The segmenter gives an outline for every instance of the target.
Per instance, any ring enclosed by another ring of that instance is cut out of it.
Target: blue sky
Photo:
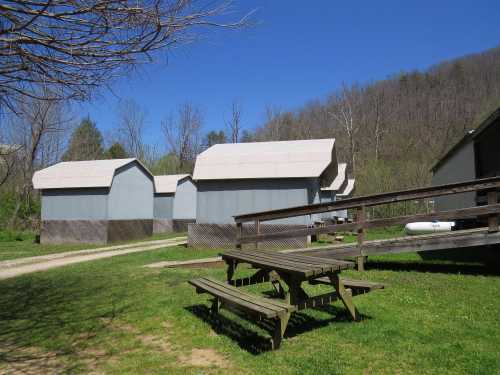
[[[147,140],[161,146],[160,121],[183,103],[189,101],[200,107],[205,115],[204,131],[223,129],[233,99],[238,97],[243,107],[243,126],[249,130],[263,123],[266,104],[286,110],[296,109],[309,101],[323,98],[344,83],[369,82],[403,71],[426,68],[441,61],[480,51],[500,45],[500,1],[433,0],[403,1],[386,0],[372,1],[346,1],[328,0],[306,1],[236,0],[235,7],[242,13],[257,8],[255,18],[260,24],[243,30],[211,32],[200,41],[174,50],[166,60],[143,66],[131,76],[120,78],[112,86],[113,93],[104,90],[93,102],[76,106],[75,111],[83,116],[89,114],[105,133],[116,124],[116,109],[119,98],[134,98],[148,113],[148,129]]]

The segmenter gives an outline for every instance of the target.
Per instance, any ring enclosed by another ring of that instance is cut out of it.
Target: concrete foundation
[[[112,242],[118,242],[144,238],[152,236],[153,230],[153,220],[50,220],[46,220],[41,223],[40,242],[44,244],[86,243],[93,244],[104,244]]]
[[[188,246],[199,248],[221,248],[234,249],[236,238],[236,226],[229,224],[188,224]],[[261,242],[259,244],[259,248],[264,249],[281,249],[304,248],[311,242],[308,236],[302,237],[281,239]],[[274,224],[260,224],[260,233],[268,233],[286,230],[299,229],[307,228],[306,226],[300,225]],[[244,234],[255,234],[255,226],[252,224],[243,225],[243,230]],[[255,249],[255,244],[245,244],[242,249]]]
[[[184,220],[160,219],[153,219],[153,233],[164,233],[183,232],[187,232],[189,224],[195,223],[195,220],[186,219]]]
[[[154,219],[153,222],[153,233],[157,234],[160,233],[171,233],[174,231],[173,226],[173,220],[171,219]]]

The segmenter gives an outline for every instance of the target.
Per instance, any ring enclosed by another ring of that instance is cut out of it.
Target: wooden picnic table
[[[351,289],[345,287],[344,282],[339,276],[341,271],[354,268],[353,262],[315,257],[290,253],[283,253],[259,250],[253,251],[246,251],[236,250],[222,254],[222,259],[227,263],[227,283],[236,286],[250,285],[270,281],[278,295],[286,302],[291,305],[297,310],[324,305],[340,299],[349,312],[353,320],[358,320],[358,314],[352,300],[353,293]],[[318,279],[323,284],[328,284],[335,288],[333,292],[312,297],[307,294],[302,287],[303,281],[316,285]],[[232,279],[239,263],[246,263],[257,269],[256,273],[248,278]],[[284,289],[283,283],[288,287]]]
[[[208,293],[214,296],[212,307],[212,313],[217,313],[221,307],[246,313],[259,320],[263,318],[274,320],[275,324],[272,339],[272,345],[274,349],[279,348],[292,313],[303,309],[325,305],[340,299],[348,311],[353,320],[357,321],[359,316],[352,300],[353,295],[360,294],[383,288],[382,284],[342,279],[338,276],[342,270],[354,268],[353,262],[315,257],[290,253],[283,253],[268,251],[248,251],[236,250],[222,254],[222,259],[227,263],[227,283],[207,277],[197,278],[188,282],[196,288],[197,293]],[[242,290],[241,286],[256,284],[270,281],[279,298],[266,298]],[[301,286],[305,281],[313,285],[320,284],[325,284],[333,287],[334,291],[327,293],[310,297]],[[256,271],[251,277],[233,279],[237,266],[242,263],[250,264]]]

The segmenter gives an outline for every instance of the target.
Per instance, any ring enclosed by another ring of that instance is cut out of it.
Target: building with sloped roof
[[[248,213],[311,204],[334,199],[337,192],[345,187],[346,181],[345,163],[338,165],[334,139],[320,139],[318,140],[304,140],[225,144],[216,144],[197,156],[193,177],[197,186],[197,205],[196,224],[206,231],[220,232],[215,226],[234,226],[233,216]],[[304,216],[270,221],[265,225],[273,225],[302,227],[312,225],[319,217]],[[190,234],[195,232],[195,226],[190,226]],[[199,238],[208,236],[198,231]]]
[[[42,243],[105,243],[146,237],[152,235],[153,225],[153,210],[154,188],[153,176],[144,165],[134,158],[123,159],[62,162],[36,172],[33,177],[33,186],[41,192],[41,226],[40,239]]]
[[[490,114],[474,129],[467,132],[460,141],[453,145],[445,155],[433,166],[432,171],[433,175],[432,180],[432,185],[438,185],[471,180],[496,176],[500,176],[500,107]],[[470,193],[455,194],[449,196],[435,197],[436,210],[449,210],[475,206],[476,204],[484,203],[486,198],[483,193],[468,192]]]
[[[187,225],[196,221],[196,186],[189,174],[177,174],[175,175],[154,176],[155,189],[154,202],[154,214],[153,233],[182,232],[187,231]]]

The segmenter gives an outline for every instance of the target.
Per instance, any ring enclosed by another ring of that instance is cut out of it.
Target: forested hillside
[[[357,194],[377,192],[429,184],[431,175],[430,168],[446,151],[489,112],[500,105],[500,47],[480,53],[436,65],[425,71],[401,73],[375,83],[345,85],[325,99],[312,102],[293,112],[283,112],[269,107],[267,111],[267,122],[253,133],[245,133],[244,140],[280,140],[333,137],[337,138],[337,152],[340,160],[348,162],[351,175],[357,177]]]

